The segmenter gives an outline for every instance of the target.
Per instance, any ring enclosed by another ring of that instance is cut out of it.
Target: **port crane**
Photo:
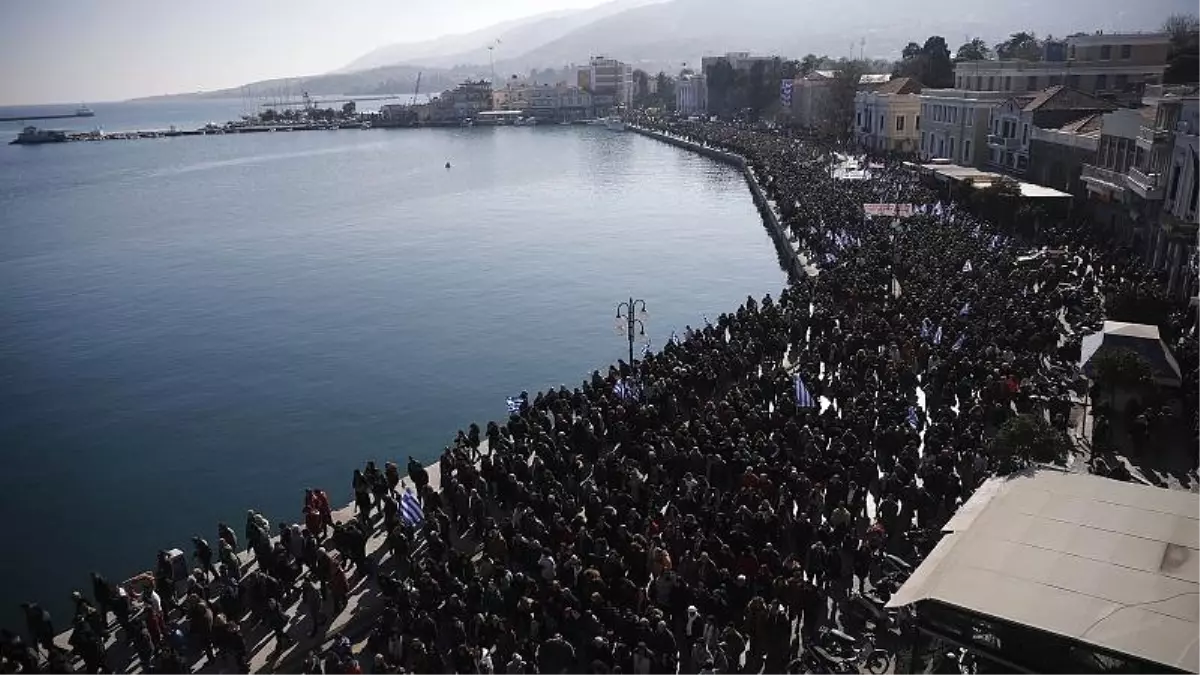
[[[421,82],[423,72],[419,71],[411,101],[411,106],[415,106],[417,102],[417,98]]]

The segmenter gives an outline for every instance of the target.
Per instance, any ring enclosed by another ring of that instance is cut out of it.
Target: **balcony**
[[[1149,149],[1152,145],[1160,143],[1166,143],[1170,137],[1170,131],[1161,128],[1141,126],[1136,140],[1137,145],[1145,149]]]
[[[1006,150],[1015,150],[1020,148],[1020,140],[1017,138],[1007,138],[1001,135],[987,135],[987,141],[989,146]]]
[[[1081,173],[1081,179],[1091,192],[1106,193],[1115,193],[1108,196],[1119,196],[1126,188],[1126,180],[1124,174],[1091,164],[1084,164]]]
[[[1143,199],[1150,200],[1159,200],[1163,198],[1165,181],[1163,175],[1156,173],[1147,173],[1135,168],[1131,168],[1126,176],[1126,184],[1133,192]]]

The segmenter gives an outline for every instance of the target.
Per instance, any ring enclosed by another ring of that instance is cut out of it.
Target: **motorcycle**
[[[874,634],[869,631],[864,633],[861,640],[836,629],[823,628],[818,635],[816,643],[810,650],[816,670],[810,672],[825,672],[841,674],[858,673],[862,670],[878,675],[886,671],[890,666],[892,657],[890,653],[877,647]]]

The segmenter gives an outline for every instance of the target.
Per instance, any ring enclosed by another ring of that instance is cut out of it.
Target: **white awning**
[[[1084,474],[1072,474],[1042,469],[988,480],[948,523],[942,540],[887,605],[897,607],[928,600],[1078,640],[1105,649],[1191,672],[1200,670],[1198,645],[1200,556],[1199,497],[1193,493],[1132,484]]]

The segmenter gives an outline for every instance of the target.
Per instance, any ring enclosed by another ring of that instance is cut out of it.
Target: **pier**
[[[0,117],[0,122],[15,122],[39,120],[66,119],[95,116],[91,114],[80,114],[78,112],[69,113],[42,115],[36,115],[9,117]]]

